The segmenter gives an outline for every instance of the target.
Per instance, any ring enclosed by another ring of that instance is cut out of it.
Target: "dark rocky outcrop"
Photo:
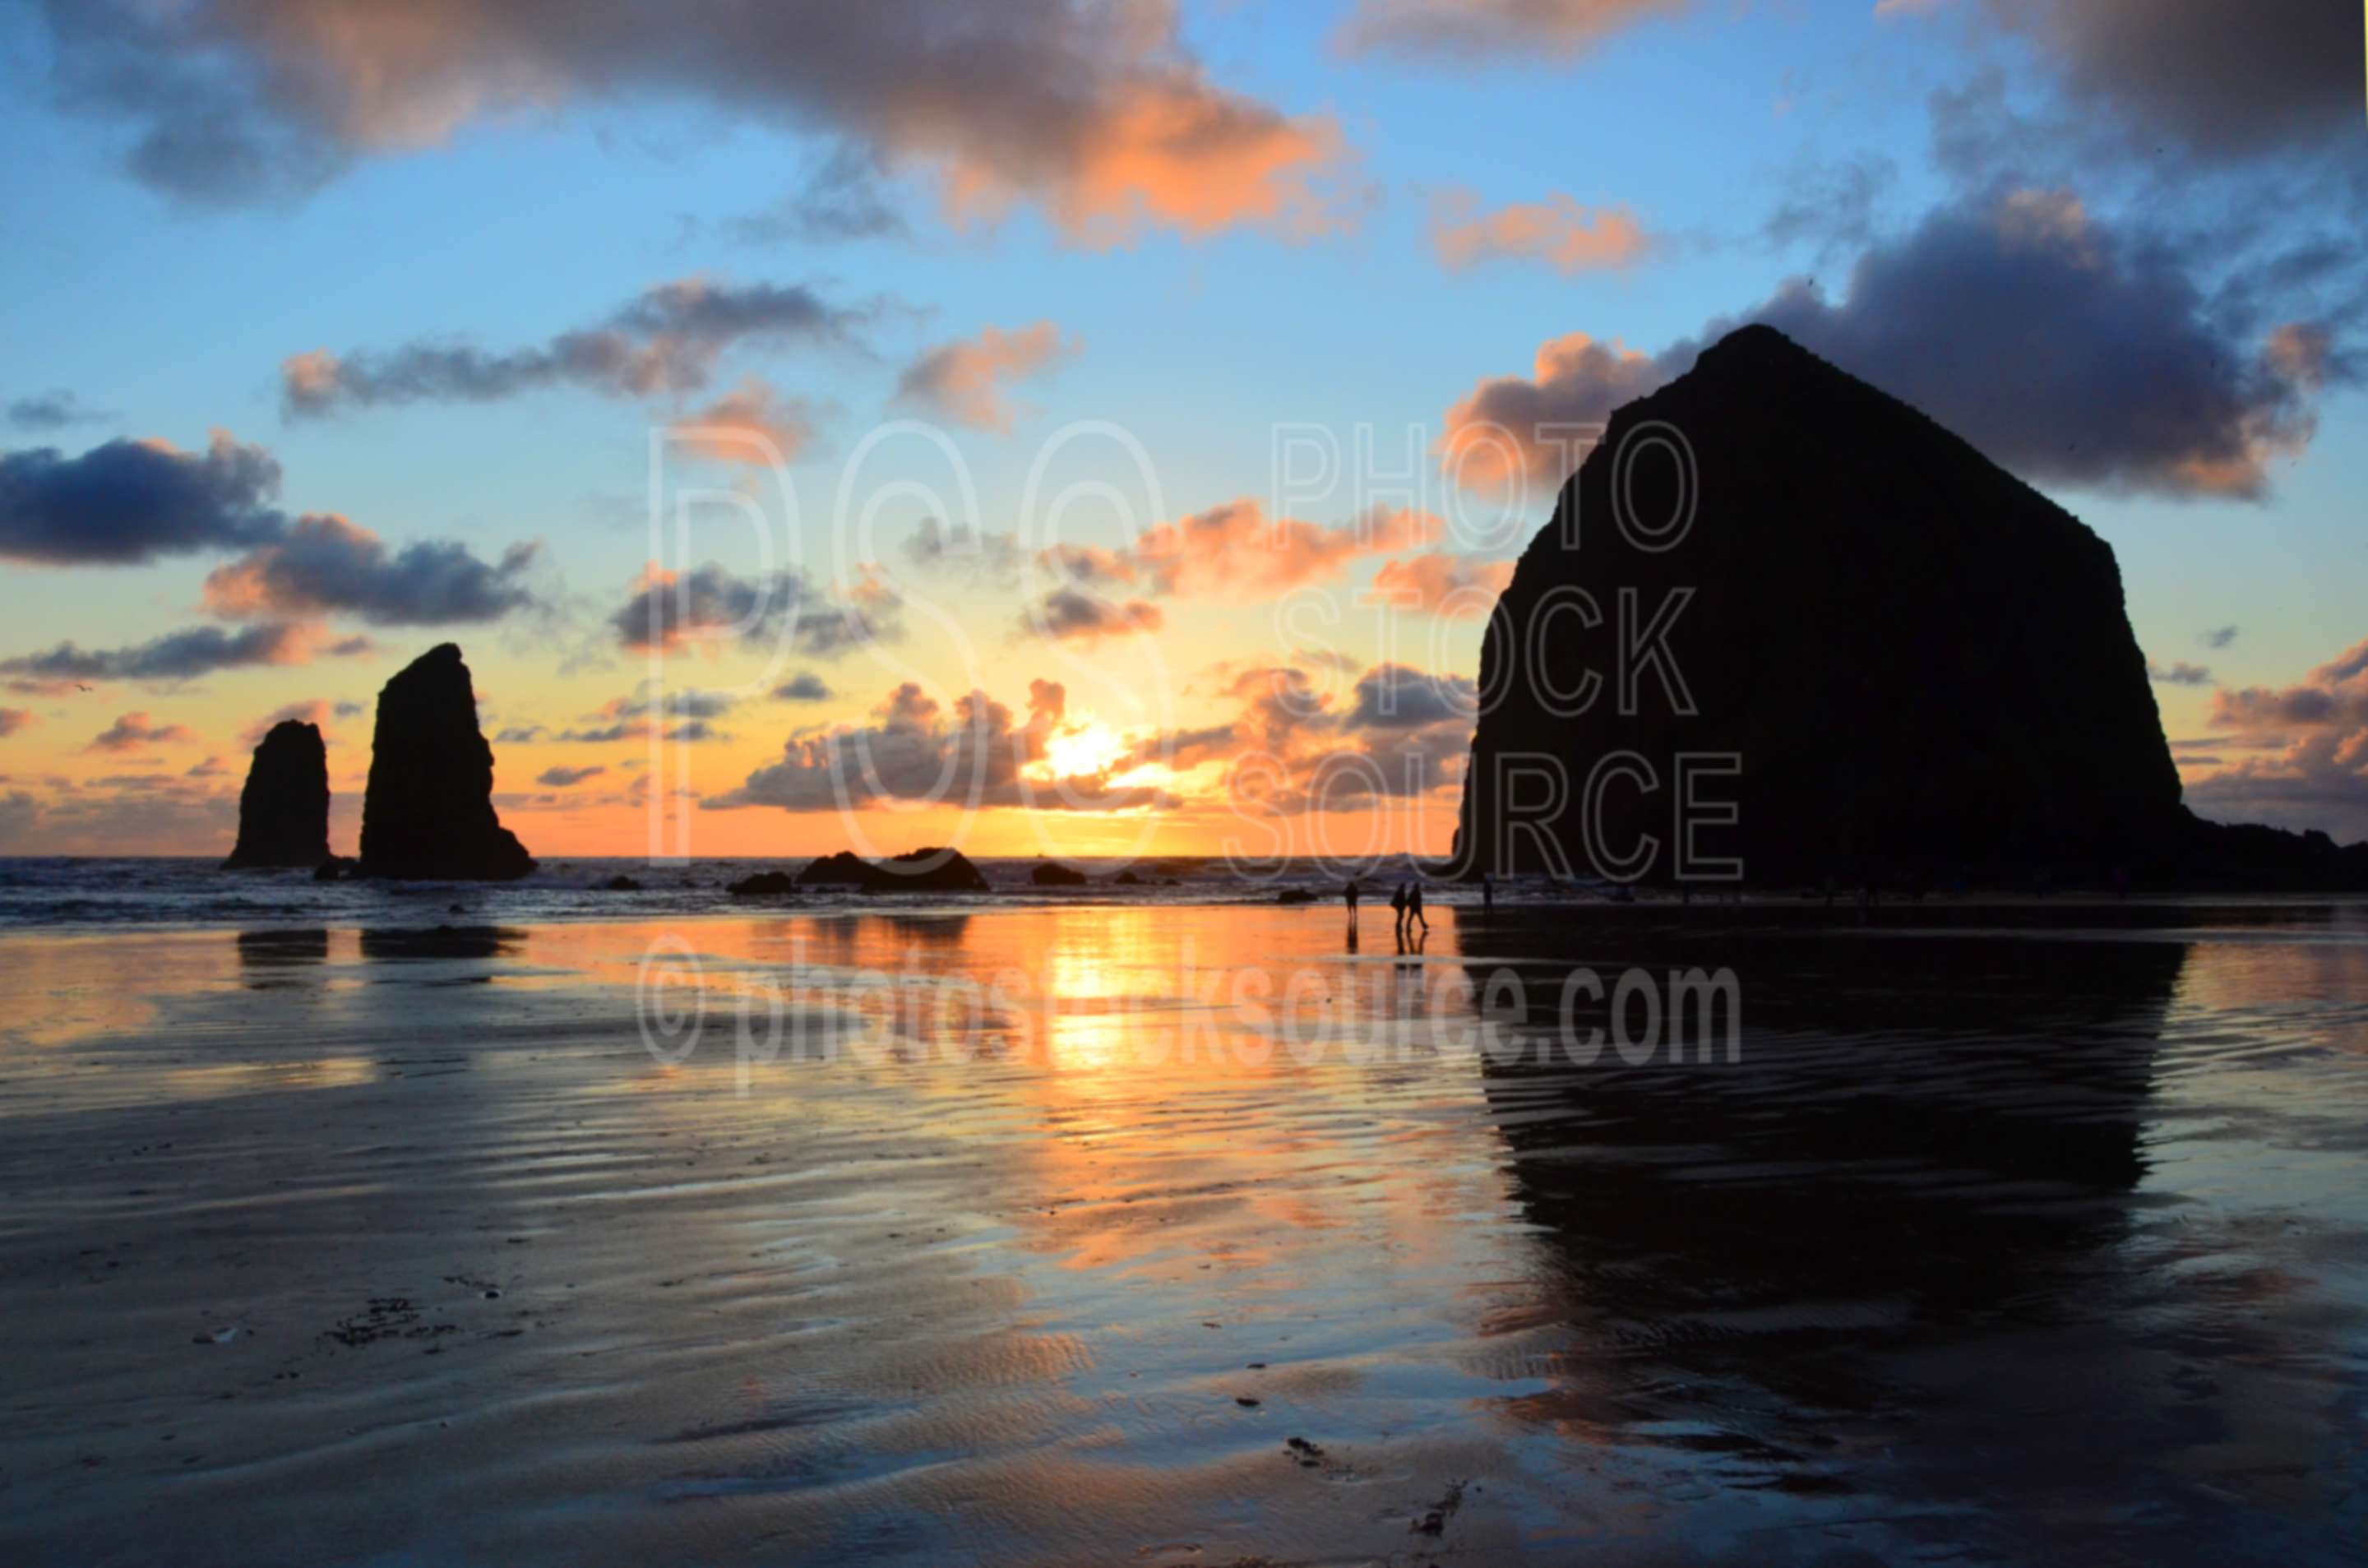
[[[1114,885],[1128,886],[1143,885],[1143,880],[1133,869],[1120,871],[1113,881]]]
[[[740,898],[785,896],[795,893],[799,886],[797,879],[785,872],[767,870],[727,884],[727,891],[732,896]]]
[[[329,858],[328,821],[330,796],[324,742],[318,725],[289,719],[273,726],[256,747],[240,799],[239,830],[235,846],[222,867],[226,869],[317,867]]]
[[[2175,876],[2186,858],[2243,861],[2243,848],[2187,813],[2110,547],[2080,522],[1919,412],[1816,358],[1771,329],[1752,325],[1707,348],[1689,373],[1618,411],[1522,558],[1492,618],[1482,655],[1481,704],[1453,863],[1460,875],[1548,870],[1571,874],[1676,874],[1680,756],[1733,753],[1741,774],[1696,779],[1697,801],[1737,803],[1737,822],[1697,830],[1696,855],[1741,858],[1750,881],[1974,884]],[[1651,767],[1652,782],[1607,776],[1591,835],[1586,786],[1598,763],[1626,752]],[[1683,486],[1669,432],[1692,451],[1693,484]],[[1691,507],[1692,525],[1674,540],[1647,537]]]
[[[313,877],[316,881],[326,882],[351,877],[358,874],[358,862],[351,858],[331,855],[315,866]]]
[[[597,884],[598,891],[617,892],[629,892],[643,891],[643,884],[636,879],[619,874]]]
[[[797,880],[801,886],[849,886],[871,892],[986,892],[992,888],[973,865],[956,849],[927,846],[875,862],[845,851],[814,861]]]
[[[492,802],[493,755],[478,725],[471,676],[456,644],[436,646],[390,680],[380,693],[364,809],[359,874],[369,877],[421,880],[511,880],[531,872],[536,863],[514,835],[501,825]]]
[[[1038,887],[1073,887],[1086,885],[1088,880],[1085,873],[1068,866],[1046,860],[1033,867],[1030,871],[1030,883]]]

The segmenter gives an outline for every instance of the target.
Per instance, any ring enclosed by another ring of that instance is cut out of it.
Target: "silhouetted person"
[[[1352,877],[1345,885],[1343,892],[1344,902],[1349,918],[1353,926],[1359,904],[1360,890],[1357,881]]]
[[[1484,872],[1482,889],[1485,913],[1493,913],[1494,891],[1493,874]]]
[[[1427,936],[1429,927],[1427,918],[1423,912],[1422,892],[1418,881],[1410,885],[1406,906],[1406,916],[1409,931],[1414,922],[1419,922],[1423,932]]]
[[[1394,891],[1391,902],[1395,914],[1394,929],[1402,942],[1406,930],[1407,914],[1408,886],[1402,882]]]

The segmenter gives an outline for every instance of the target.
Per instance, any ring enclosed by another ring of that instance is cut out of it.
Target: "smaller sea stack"
[[[328,844],[329,789],[323,736],[315,724],[288,719],[274,726],[256,747],[241,796],[237,842],[223,869],[314,868],[331,858]]]
[[[512,880],[534,870],[535,861],[513,834],[502,826],[492,802],[493,754],[478,725],[471,675],[456,644],[445,643],[431,650],[388,681],[379,697],[361,832],[359,876],[401,880]]]

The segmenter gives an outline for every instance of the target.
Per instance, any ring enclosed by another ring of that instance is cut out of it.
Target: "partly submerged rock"
[[[1084,872],[1062,864],[1047,861],[1032,867],[1030,873],[1031,885],[1041,887],[1070,887],[1085,885],[1088,880]]]
[[[318,726],[289,719],[273,726],[256,747],[240,799],[239,831],[234,849],[222,865],[225,869],[316,867],[329,858],[328,821],[330,796],[324,742]]]
[[[782,896],[794,893],[798,888],[798,881],[786,872],[767,870],[727,884],[727,892],[734,897]]]
[[[329,855],[314,868],[313,880],[324,882],[333,881],[358,874],[358,862],[351,858]]]
[[[470,673],[456,644],[444,643],[429,651],[391,679],[380,693],[361,832],[360,876],[421,880],[510,880],[530,873],[536,863],[514,835],[501,825],[492,801],[494,756],[479,728]]]
[[[879,861],[870,861],[845,850],[814,861],[797,880],[802,886],[850,886],[872,892],[986,892],[991,886],[968,858],[951,847],[924,847]]]

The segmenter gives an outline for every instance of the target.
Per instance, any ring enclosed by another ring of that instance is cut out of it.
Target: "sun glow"
[[[1123,735],[1091,719],[1062,728],[1045,738],[1044,760],[1048,773],[1056,778],[1099,776],[1117,764],[1131,749]]]

